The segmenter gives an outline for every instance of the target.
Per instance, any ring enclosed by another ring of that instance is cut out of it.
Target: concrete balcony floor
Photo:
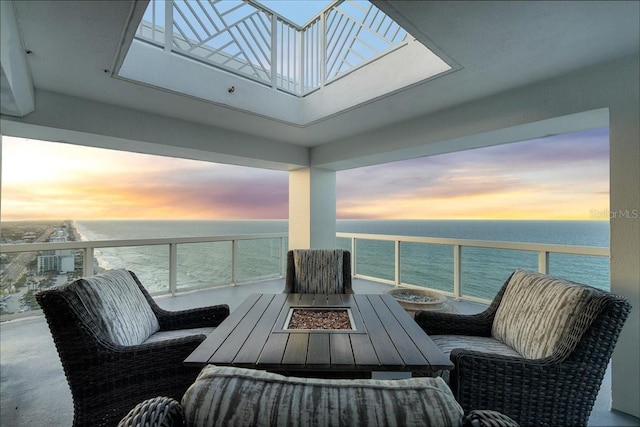
[[[29,427],[36,425],[71,426],[73,418],[72,398],[51,336],[43,315],[5,322],[0,325],[0,426]],[[159,305],[167,310],[177,310],[221,303],[227,303],[233,311],[247,295],[258,292],[281,292],[284,285],[283,279],[262,282],[181,294],[173,298],[164,296],[155,298]],[[589,421],[589,426],[640,426],[640,420],[625,414],[610,410],[610,399],[611,379],[608,370],[601,388]],[[390,289],[388,285],[356,279],[353,285],[355,293],[380,293]],[[460,313],[475,313],[483,310],[486,306],[465,302],[454,303]]]

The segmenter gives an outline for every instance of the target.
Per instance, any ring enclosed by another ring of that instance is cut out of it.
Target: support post
[[[336,245],[336,210],[335,171],[317,168],[304,168],[289,172],[289,249],[307,249],[311,248],[326,249],[334,249]]]

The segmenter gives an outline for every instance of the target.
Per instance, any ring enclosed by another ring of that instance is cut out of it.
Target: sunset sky
[[[609,208],[609,169],[608,128],[571,134],[337,172],[337,209],[339,218],[380,219],[593,219],[593,210],[603,211]],[[2,167],[1,220],[74,219],[286,219],[288,215],[288,173],[284,172],[138,154],[9,137],[2,137]]]

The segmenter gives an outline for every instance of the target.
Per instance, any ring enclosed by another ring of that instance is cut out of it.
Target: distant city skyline
[[[520,142],[408,160],[336,172],[337,214],[338,219],[531,219],[576,220],[603,219],[592,214],[609,209],[609,130],[605,128]],[[2,166],[1,221],[57,219],[286,219],[288,215],[288,172],[148,155],[2,136]]]

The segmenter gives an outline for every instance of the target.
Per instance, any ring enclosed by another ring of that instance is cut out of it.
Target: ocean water
[[[336,227],[338,232],[411,236],[607,247],[609,243],[609,224],[605,221],[474,221],[448,220],[339,220]],[[287,220],[235,220],[231,221],[76,221],[75,225],[83,240],[100,240],[237,235],[287,232]],[[491,299],[512,271],[517,268],[537,269],[537,252],[462,247],[461,287],[463,295]],[[178,244],[178,290],[184,290],[207,286],[220,286],[231,282],[232,259],[232,242]],[[402,243],[400,247],[401,268],[400,275],[402,283],[453,292],[453,247],[448,245]],[[100,268],[127,268],[133,270],[151,291],[168,291],[169,273],[169,251],[168,244],[148,247],[125,247],[97,249],[95,255]],[[236,277],[237,282],[251,281],[278,276],[281,271],[280,246],[288,247],[286,239],[270,238],[257,240],[241,240],[237,244]],[[609,259],[603,257],[551,254],[549,261],[550,274],[588,284],[604,289],[609,289]],[[394,280],[394,242],[357,240],[356,273],[389,280]],[[350,239],[339,238],[336,243],[339,248],[350,249]]]

